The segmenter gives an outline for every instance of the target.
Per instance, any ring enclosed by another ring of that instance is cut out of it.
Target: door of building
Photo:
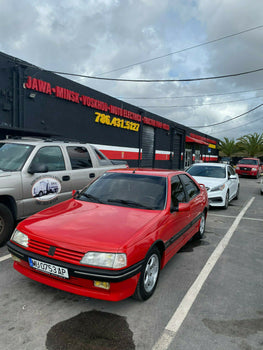
[[[192,150],[190,149],[185,149],[185,167],[189,167],[192,163]]]
[[[171,147],[171,168],[174,169],[180,169],[184,166],[182,165],[181,164],[182,160],[181,159],[181,154],[183,154],[182,143],[182,134],[175,132],[172,134]]]
[[[142,138],[142,155],[141,166],[144,167],[153,167],[154,158],[155,154],[154,145],[154,134],[155,136],[154,128],[147,125],[143,125]]]

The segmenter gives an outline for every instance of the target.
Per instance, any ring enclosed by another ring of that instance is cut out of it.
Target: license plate
[[[36,259],[28,258],[29,264],[31,267],[42,272],[53,275],[63,278],[69,278],[68,269],[63,267],[58,266],[53,264],[51,264],[37,260]]]

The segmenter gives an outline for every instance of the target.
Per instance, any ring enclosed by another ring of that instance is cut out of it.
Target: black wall
[[[143,122],[138,132],[132,131],[95,122],[96,114],[96,109],[84,106],[80,103],[76,103],[59,98],[53,94],[49,94],[25,88],[25,84],[29,76],[51,84],[52,87],[59,86],[78,93],[107,103],[135,113],[170,125],[170,130],[154,127],[154,150],[163,150],[171,153],[169,160],[152,160],[152,166],[164,168],[183,168],[183,163],[180,154],[184,152],[185,137],[186,133],[191,131],[190,129],[161,117],[82,85],[58,75],[46,71],[10,56],[0,53],[0,136],[3,137],[7,134],[55,135],[84,142],[106,145],[138,148],[142,147],[143,127]],[[130,166],[137,166],[139,161],[131,161]],[[99,111],[99,112],[109,114],[108,112]],[[110,117],[119,117],[115,114]],[[147,164],[151,163],[148,159]]]

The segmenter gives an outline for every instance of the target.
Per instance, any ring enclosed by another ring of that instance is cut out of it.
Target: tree
[[[255,134],[251,134],[245,135],[237,139],[238,141],[238,143],[237,143],[241,150],[246,153],[246,156],[255,157],[255,156],[259,156],[260,154],[263,150],[263,132],[262,134],[254,133]]]
[[[239,151],[239,149],[234,139],[231,139],[231,140],[226,137],[224,137],[224,141],[220,140],[219,145],[219,151],[221,151],[225,156],[232,157],[235,153]]]

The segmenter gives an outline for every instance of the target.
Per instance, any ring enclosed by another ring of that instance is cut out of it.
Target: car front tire
[[[13,231],[14,225],[14,219],[12,214],[8,207],[1,203],[0,204],[0,246],[3,246],[6,241],[10,238]]]
[[[227,191],[225,199],[225,203],[223,207],[223,209],[227,209],[229,204],[229,192]]]
[[[236,194],[234,198],[234,200],[237,200],[239,197],[240,186],[238,184],[238,188]]]
[[[195,235],[194,238],[198,239],[202,239],[204,235],[205,231],[206,219],[206,215],[204,211],[201,215],[199,226],[199,230],[198,231]]]
[[[159,275],[160,271],[160,267],[161,255],[159,250],[157,247],[153,247],[146,256],[145,260],[140,276],[135,292],[133,296],[136,300],[144,301],[150,298],[154,292],[157,285]]]

